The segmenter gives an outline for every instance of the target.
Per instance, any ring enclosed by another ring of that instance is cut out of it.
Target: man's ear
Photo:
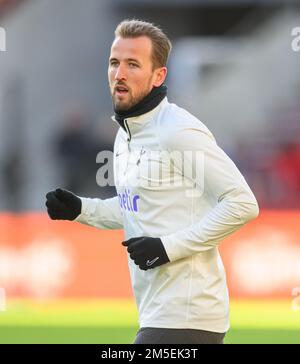
[[[167,74],[167,67],[163,67],[159,68],[154,71],[155,72],[154,83],[153,81],[153,86],[158,87],[162,85],[166,78]]]

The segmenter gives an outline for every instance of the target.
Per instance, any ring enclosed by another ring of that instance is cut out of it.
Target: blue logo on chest
[[[140,196],[138,195],[131,195],[130,191],[125,189],[125,193],[118,193],[119,201],[119,202],[121,209],[128,211],[131,211],[138,212],[138,201],[140,198]]]

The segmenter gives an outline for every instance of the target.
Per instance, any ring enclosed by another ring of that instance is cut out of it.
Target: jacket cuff
[[[176,238],[172,237],[172,235],[170,235],[166,236],[160,237],[161,240],[166,252],[170,262],[176,261],[176,260],[180,259],[180,257],[176,252],[175,246],[177,245],[176,242]]]
[[[81,212],[74,221],[82,222],[86,222],[86,220],[94,214],[96,210],[96,208],[97,202],[90,198],[86,198],[80,197],[82,205],[81,208]]]

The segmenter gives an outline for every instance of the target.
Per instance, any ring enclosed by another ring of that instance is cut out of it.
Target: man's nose
[[[115,75],[115,79],[118,80],[122,80],[126,79],[126,74],[125,69],[123,65],[119,65],[116,71]]]

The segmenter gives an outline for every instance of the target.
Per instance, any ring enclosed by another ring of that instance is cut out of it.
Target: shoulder
[[[214,136],[205,124],[185,109],[173,103],[166,102],[161,109],[156,122],[157,132],[159,138],[162,146],[169,147],[174,146],[174,144],[185,142],[188,143],[196,138],[196,140],[205,139],[215,142]]]

